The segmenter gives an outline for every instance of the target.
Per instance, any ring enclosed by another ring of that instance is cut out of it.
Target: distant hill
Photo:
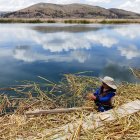
[[[107,9],[97,6],[88,5],[84,4],[73,4],[63,5],[44,3],[39,3],[21,10],[13,12],[8,13],[3,15],[3,17],[8,18],[68,18],[66,19],[75,18],[94,18],[96,19],[101,18],[118,19],[116,18],[123,19],[140,19],[140,14],[132,12],[119,9]]]
[[[6,12],[0,11],[0,17],[4,16],[6,14],[11,12]]]
[[[127,11],[120,9],[111,8],[110,10],[109,8],[110,11],[116,14],[118,18],[123,18],[121,17],[125,18],[132,19],[137,19],[138,18],[139,19],[140,18],[140,14],[128,11]]]

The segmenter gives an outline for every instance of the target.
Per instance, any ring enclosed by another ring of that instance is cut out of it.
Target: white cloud
[[[21,60],[27,62],[41,61],[39,60],[47,62],[49,61],[62,62],[70,62],[75,60],[79,62],[80,63],[84,63],[90,56],[86,53],[82,51],[72,51],[71,53],[67,54],[62,54],[64,55],[57,54],[47,55],[36,52],[34,52],[30,49],[32,48],[28,48],[25,46],[19,46],[21,47],[17,47],[14,49],[14,53],[12,53],[12,56],[18,60]]]
[[[43,34],[33,30],[28,29],[30,28],[25,28],[21,26],[10,25],[12,26],[10,27],[3,26],[0,30],[0,34],[2,34],[2,35],[0,39],[1,40],[1,44],[3,44],[7,43],[7,38],[9,43],[10,41],[12,45],[13,44],[18,44],[18,42],[25,44],[27,43],[28,44],[32,43],[37,44],[44,49],[44,50],[49,51],[46,55],[42,54],[38,52],[36,52],[27,47],[23,46],[24,47],[18,47],[11,53],[12,52],[8,53],[14,57],[14,58],[28,62],[31,62],[39,60],[49,61],[53,60],[54,61],[64,61],[69,62],[75,60],[81,63],[85,62],[90,56],[82,51],[80,50],[84,49],[88,50],[97,45],[95,44],[99,44],[103,46],[108,48],[113,47],[113,45],[117,43],[118,41],[111,36],[110,35],[98,32],[96,34],[92,33],[94,32],[80,33],[77,38],[77,34],[73,33],[63,32],[53,33],[49,33]],[[7,53],[3,50],[0,50],[0,56],[4,57],[2,56]],[[63,55],[63,51],[68,52],[67,55]],[[49,52],[52,52],[51,56],[50,53]],[[5,49],[8,50],[8,48]],[[16,31],[15,29],[16,26]]]
[[[0,11],[15,11],[32,5],[38,3],[42,2],[49,3],[64,4],[77,3],[81,3],[94,5],[101,6],[108,8],[119,8],[124,9],[130,11],[139,12],[140,14],[140,7],[139,9],[140,1],[140,0],[117,0],[119,1],[115,0],[54,0],[56,1],[48,0],[0,0]]]
[[[114,38],[105,34],[93,34],[86,37],[92,42],[95,42],[100,44],[105,47],[110,48],[114,45],[118,43],[118,41]]]
[[[43,61],[47,62],[51,61],[58,62],[69,62],[76,61],[80,63],[84,63],[86,60],[90,58],[90,55],[83,51],[82,50],[80,51],[75,50],[67,54],[43,54],[32,50],[32,48],[27,46],[18,46],[12,49],[10,48],[11,49],[5,48],[0,48],[0,58],[4,58],[2,57],[9,58],[7,57],[11,58],[11,57],[16,59],[19,60],[26,62],[28,62]]]
[[[34,36],[32,36],[34,41],[41,45],[42,45],[42,47],[46,50],[48,50],[52,52],[59,52],[72,50],[83,49],[89,49],[91,48],[90,44],[87,40],[82,37],[81,38],[77,38],[75,34],[67,33],[63,33],[63,32],[61,33],[55,33],[52,37],[52,34],[46,34],[46,36],[43,36],[39,37],[38,35]]]
[[[6,26],[6,25],[0,28],[0,34],[2,34],[1,38],[0,39],[0,57],[13,57],[16,59],[21,60],[27,62],[32,62],[41,60],[43,61],[47,61],[66,62],[77,61],[81,63],[85,62],[90,56],[84,51],[81,50],[85,49],[87,50],[92,49],[92,47],[98,46],[97,45],[97,44],[103,47],[110,48],[117,44],[118,40],[110,34],[98,31],[97,32],[75,33],[62,32],[52,33],[43,33],[43,34],[39,32],[26,27],[25,29],[24,26],[26,25],[22,25],[18,26],[18,24],[16,25]],[[136,46],[133,45],[126,47],[117,47],[120,52],[121,56],[125,56],[127,59],[131,59],[136,57],[140,57],[140,51]],[[116,31],[117,32],[123,36],[129,37],[132,39],[138,36],[137,28],[132,28],[133,26],[126,28],[127,27],[123,26],[122,27],[115,29],[114,30],[116,35]],[[46,53],[43,53],[35,51],[33,47],[32,48],[23,46],[24,47],[16,47],[13,52],[11,49],[12,47],[4,49],[4,47],[2,47],[2,44],[8,43],[12,44],[24,44],[37,44],[34,46],[38,46],[43,48],[42,49],[46,50]],[[8,42],[7,41],[8,38]]]
[[[46,50],[50,51],[51,52],[56,52],[60,53],[60,52],[73,50],[86,49],[91,49],[95,44],[99,44],[103,46],[104,47],[110,48],[114,46],[113,45],[117,44],[118,41],[114,38],[111,35],[102,33],[103,34],[97,32],[96,34],[92,32],[89,32],[85,34],[79,34],[77,39],[77,34],[74,33],[60,32],[52,34],[53,33],[42,34],[33,30],[29,30],[28,28],[21,28],[17,26],[16,29],[11,27],[12,28],[0,28],[0,33],[4,36],[1,36],[1,41],[3,42],[7,42],[7,38],[13,42],[19,41],[22,42],[22,41],[27,42],[33,42],[38,44]],[[11,35],[12,33],[12,37]]]
[[[140,32],[138,32],[138,27],[136,25],[132,25],[128,27],[127,25],[127,27],[125,26],[114,29],[114,31],[115,31],[120,34],[120,35],[128,38],[129,36],[130,39],[134,39],[139,36],[140,36]]]
[[[140,0],[124,0],[126,1],[122,3],[119,7],[119,8],[124,9],[130,11],[136,12],[140,13]]]
[[[121,55],[126,57],[127,59],[131,59],[136,57],[140,57],[140,52],[137,48],[136,46],[132,45],[126,48],[127,47],[119,47],[118,49],[121,53]]]
[[[82,35],[77,38],[77,34],[67,33],[61,32],[63,33],[55,33],[52,37],[52,34],[47,34],[47,38],[46,36],[42,36],[40,37],[36,35],[32,36],[33,40],[39,44],[46,50],[48,50],[52,52],[59,52],[72,50],[83,49],[90,49],[94,46],[91,46],[95,44],[100,44],[105,47],[110,48],[115,44],[117,44],[118,41],[114,38],[110,36],[109,35],[96,33],[96,34],[91,33],[87,33]]]
[[[4,10],[8,11],[15,10],[13,11],[17,10],[30,6],[34,4],[42,2],[46,3],[50,3],[63,4],[78,3],[82,3],[91,4],[95,5],[101,3],[108,3],[112,1],[110,0],[54,0],[56,1],[48,0],[0,0],[0,11],[6,11]]]
[[[30,5],[34,4],[34,2],[25,0],[1,0],[0,3],[0,11],[14,11],[22,8]]]

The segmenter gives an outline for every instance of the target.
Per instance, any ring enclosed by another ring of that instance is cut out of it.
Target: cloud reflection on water
[[[118,51],[120,51],[120,55],[126,57],[126,59],[132,59],[136,57],[140,57],[140,50],[134,45],[126,47],[123,47],[116,36],[112,36],[109,32],[104,32],[106,31],[101,32],[100,29],[102,30],[104,28],[100,25],[96,30],[95,26],[94,28],[84,26],[84,27],[80,26],[80,27],[77,31],[78,26],[71,26],[73,27],[65,26],[61,26],[62,31],[62,32],[58,32],[60,27],[58,28],[56,33],[51,33],[46,31],[46,32],[42,34],[43,26],[42,26],[37,30],[33,30],[29,28],[19,26],[17,27],[13,26],[8,28],[6,27],[0,28],[0,32],[2,35],[0,39],[2,45],[3,44],[4,44],[8,41],[13,43],[11,44],[17,44],[14,46],[17,46],[18,44],[38,44],[43,49],[47,51],[49,51],[47,54],[42,53],[32,50],[33,46],[31,45],[31,47],[30,48],[22,47],[23,45],[19,45],[21,47],[17,47],[13,48],[13,54],[10,54],[12,52],[6,48],[2,47],[1,48],[0,55],[2,58],[5,54],[6,57],[8,53],[15,58],[18,60],[22,60],[26,62],[31,62],[40,60],[49,61],[62,61],[70,62],[74,60],[76,60],[81,63],[83,63],[89,58],[90,54],[85,53],[84,50],[89,50],[99,45],[103,47],[110,48],[111,48],[116,45]],[[122,36],[127,36],[133,39],[136,37],[140,36],[139,32],[136,32],[137,28],[135,26],[129,27],[125,26],[119,27],[117,25],[116,29],[112,27],[112,31],[117,33],[121,35]],[[45,26],[43,27],[47,30],[50,28]],[[70,52],[65,55],[66,54],[61,52]],[[63,32],[65,29],[68,32]],[[55,54],[50,54],[48,53],[51,52]],[[90,28],[93,29],[89,32]],[[88,31],[85,33],[86,29]],[[53,25],[51,28],[53,29]],[[41,27],[41,31],[40,33],[40,29]],[[75,29],[77,33],[75,33]]]
[[[140,50],[134,45],[126,47],[123,47],[116,36],[112,36],[109,32],[104,32],[106,31],[101,32],[100,29],[102,30],[104,28],[101,26],[99,26],[96,31],[96,27],[92,28],[90,27],[92,29],[89,33],[89,27],[84,26],[85,27],[80,26],[80,27],[77,31],[78,26],[73,26],[71,27],[67,26],[65,27],[61,26],[61,30],[62,29],[64,28],[67,32],[58,32],[60,27],[58,28],[56,33],[51,33],[46,31],[46,32],[42,34],[43,26],[38,29],[42,28],[41,29],[41,33],[40,30],[32,30],[32,29],[19,26],[17,28],[14,26],[10,28],[5,27],[1,28],[0,27],[0,32],[2,35],[0,39],[1,44],[0,45],[3,44],[7,43],[7,41],[11,42],[17,46],[18,44],[38,44],[43,49],[47,51],[50,51],[46,54],[37,52],[32,49],[34,47],[31,45],[31,47],[30,48],[22,47],[23,48],[17,47],[13,48],[13,54],[9,54],[12,52],[6,48],[2,47],[0,49],[1,49],[0,54],[1,57],[6,56],[8,55],[12,56],[18,60],[22,60],[26,62],[31,62],[41,60],[43,60],[47,62],[50,61],[56,61],[56,62],[60,61],[65,62],[63,61],[70,62],[76,60],[81,63],[84,63],[89,57],[91,55],[86,53],[82,50],[89,50],[99,45],[103,47],[110,48],[111,48],[116,45],[117,46],[117,50],[120,51],[120,55],[126,57],[126,59],[132,59],[136,57],[140,57]],[[119,27],[117,25],[116,29],[112,27],[112,31],[117,33],[121,35],[122,36],[127,36],[133,39],[136,37],[140,36],[139,32],[136,32],[137,27],[133,26],[131,27],[132,29],[130,30],[130,27],[125,26]],[[50,28],[45,26],[43,27],[47,30]],[[61,52],[68,52],[70,53],[65,54]],[[85,33],[81,32],[86,30],[88,31]],[[55,54],[49,54],[49,52],[53,53]],[[53,25],[51,28],[53,29]],[[75,33],[75,29],[77,33]],[[18,46],[22,46],[24,45],[20,45]]]
[[[63,30],[63,25],[61,28],[57,28],[57,32],[55,32],[52,25],[38,25],[39,26],[43,26],[41,30],[34,30],[33,27],[37,25],[23,24],[13,24],[9,25],[0,25],[0,32],[1,35],[0,40],[0,55],[1,77],[3,76],[3,82],[5,78],[8,82],[11,76],[11,80],[20,78],[24,78],[28,77],[33,78],[37,75],[43,74],[51,77],[55,76],[60,73],[93,70],[96,76],[110,74],[115,77],[116,75],[122,80],[133,81],[133,78],[125,70],[123,71],[123,66],[129,66],[129,65],[138,66],[140,65],[139,61],[140,53],[140,44],[138,40],[140,38],[140,34],[136,32],[140,27],[140,26],[129,25],[123,26],[125,25],[103,25],[101,26],[97,25],[98,28],[96,30],[96,25],[87,25],[88,29],[83,25],[79,25],[81,26],[78,30],[76,25],[69,29],[68,25]],[[46,26],[52,26],[50,31],[48,32],[49,27],[46,28]],[[116,67],[109,65],[113,63],[118,66]],[[44,26],[46,31],[42,32]],[[4,67],[5,63],[10,65]],[[89,26],[93,26],[93,29],[88,27]],[[10,76],[6,79],[6,75]],[[121,69],[117,67],[122,66]],[[62,31],[58,31],[62,29]],[[84,28],[81,27],[84,26]]]
[[[135,25],[131,25],[131,27],[125,26],[115,28],[114,31],[119,34],[123,37],[124,37],[132,39],[136,39],[135,38],[140,36],[140,32],[139,31],[140,29],[137,29],[139,28]]]
[[[124,47],[120,47],[117,49],[121,52],[121,56],[125,56],[126,58],[130,60],[131,59],[135,58],[136,57],[140,57],[140,50],[138,50],[138,48],[134,45],[129,45],[131,46]]]
[[[90,54],[89,54],[83,50],[90,50],[94,47],[99,47],[97,46],[109,48],[116,47],[116,50],[120,52],[120,56],[125,56],[128,60],[138,57],[140,57],[140,49],[135,45],[130,45],[131,41],[132,38],[132,40],[137,37],[140,37],[137,26],[132,25],[130,26],[116,26],[116,29],[114,25],[109,27],[103,26],[97,26],[97,30],[95,24],[93,27],[90,25],[86,27],[86,26],[77,26],[72,25],[72,27],[68,26],[54,27],[55,26],[42,26],[42,28],[39,24],[39,29],[35,26],[28,27],[17,26],[11,25],[14,27],[4,26],[4,27],[0,29],[0,33],[2,34],[0,41],[1,46],[6,43],[9,42],[9,44],[8,48],[1,47],[0,50],[0,57],[9,56],[11,56],[18,60],[22,60],[26,62],[32,62],[40,60],[47,61],[45,62],[51,61],[55,61],[70,62],[74,60],[76,60],[81,63],[83,63],[90,58]],[[120,42],[120,38],[122,39],[123,35],[130,38],[128,43],[128,45],[126,41],[124,46],[124,42]],[[39,49],[46,50],[46,53],[39,52],[34,49],[35,45]],[[122,36],[122,37],[121,37],[116,36],[116,32],[117,33]],[[55,33],[53,28],[57,28],[57,33],[56,31]],[[42,31],[45,27],[45,31],[43,34]],[[110,30],[110,32],[104,31],[106,30]],[[27,47],[28,43],[31,47]],[[13,51],[10,51],[12,47]],[[11,44],[13,46],[10,48]],[[37,30],[32,30],[35,29]]]
[[[34,53],[31,49],[31,47],[23,46],[16,46],[18,47],[14,48],[13,53],[14,58],[27,62],[42,61],[49,62],[47,61],[63,62],[70,62],[74,60],[76,60],[81,63],[84,63],[85,61],[89,56],[90,55],[86,54],[86,52],[82,51],[73,51],[70,53],[66,55],[67,54],[59,55],[60,54],[51,55],[47,54],[47,55],[35,52]]]
[[[96,35],[94,32],[80,33],[59,32],[55,33],[47,33],[43,34],[27,28],[23,28],[17,27],[16,29],[12,27],[13,28],[8,28],[4,27],[6,28],[0,28],[0,32],[4,35],[1,37],[2,43],[3,44],[4,44],[8,41],[13,43],[11,44],[16,44],[16,46],[20,43],[19,47],[12,47],[9,49],[13,48],[12,54],[8,54],[18,60],[22,60],[26,62],[31,62],[40,60],[49,61],[57,61],[55,62],[61,61],[70,62],[74,60],[76,60],[81,63],[83,63],[89,58],[90,54],[85,53],[84,50],[89,50],[99,44],[100,45],[104,47],[110,48],[118,42],[117,39],[114,38],[108,34],[103,33],[101,34],[97,32]],[[49,52],[45,53],[47,54],[35,51],[32,45],[31,46],[30,48],[26,47],[26,44],[34,44],[39,45],[39,47]],[[1,53],[0,57],[1,56],[4,56],[5,53]],[[50,54],[52,53],[54,53],[55,54]],[[7,47],[6,50],[8,50]],[[85,27],[84,30],[85,32]],[[24,44],[25,44],[25,45],[21,45]]]

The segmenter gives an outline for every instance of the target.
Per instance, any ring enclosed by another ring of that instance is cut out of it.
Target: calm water
[[[111,76],[115,78],[119,81],[124,81],[133,82],[136,80],[129,71],[128,68],[130,66],[136,67],[140,67],[140,25],[134,25],[136,24],[128,25],[84,25],[46,24],[0,24],[0,86],[4,86],[13,85],[18,81],[27,80],[32,80],[37,81],[40,79],[36,76],[41,76],[49,79],[50,80],[57,81],[61,78],[63,74],[68,73],[74,73],[84,71],[94,71],[89,75],[98,76],[103,76],[107,75]]]

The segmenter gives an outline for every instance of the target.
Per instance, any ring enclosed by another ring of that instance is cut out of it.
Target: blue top
[[[96,99],[95,102],[98,107],[99,112],[100,111],[103,111],[108,110],[112,108],[112,105],[111,100],[113,96],[114,98],[116,90],[112,90],[114,89],[103,92],[103,87],[100,87],[99,90],[98,88],[94,94],[95,97],[96,95]],[[102,108],[104,109],[101,109]]]
[[[113,96],[115,96],[115,93],[112,91],[107,92],[105,96],[101,96],[101,86],[99,89],[98,88],[94,94],[95,97],[96,95],[96,99],[97,98],[99,102],[106,102],[110,101]]]

